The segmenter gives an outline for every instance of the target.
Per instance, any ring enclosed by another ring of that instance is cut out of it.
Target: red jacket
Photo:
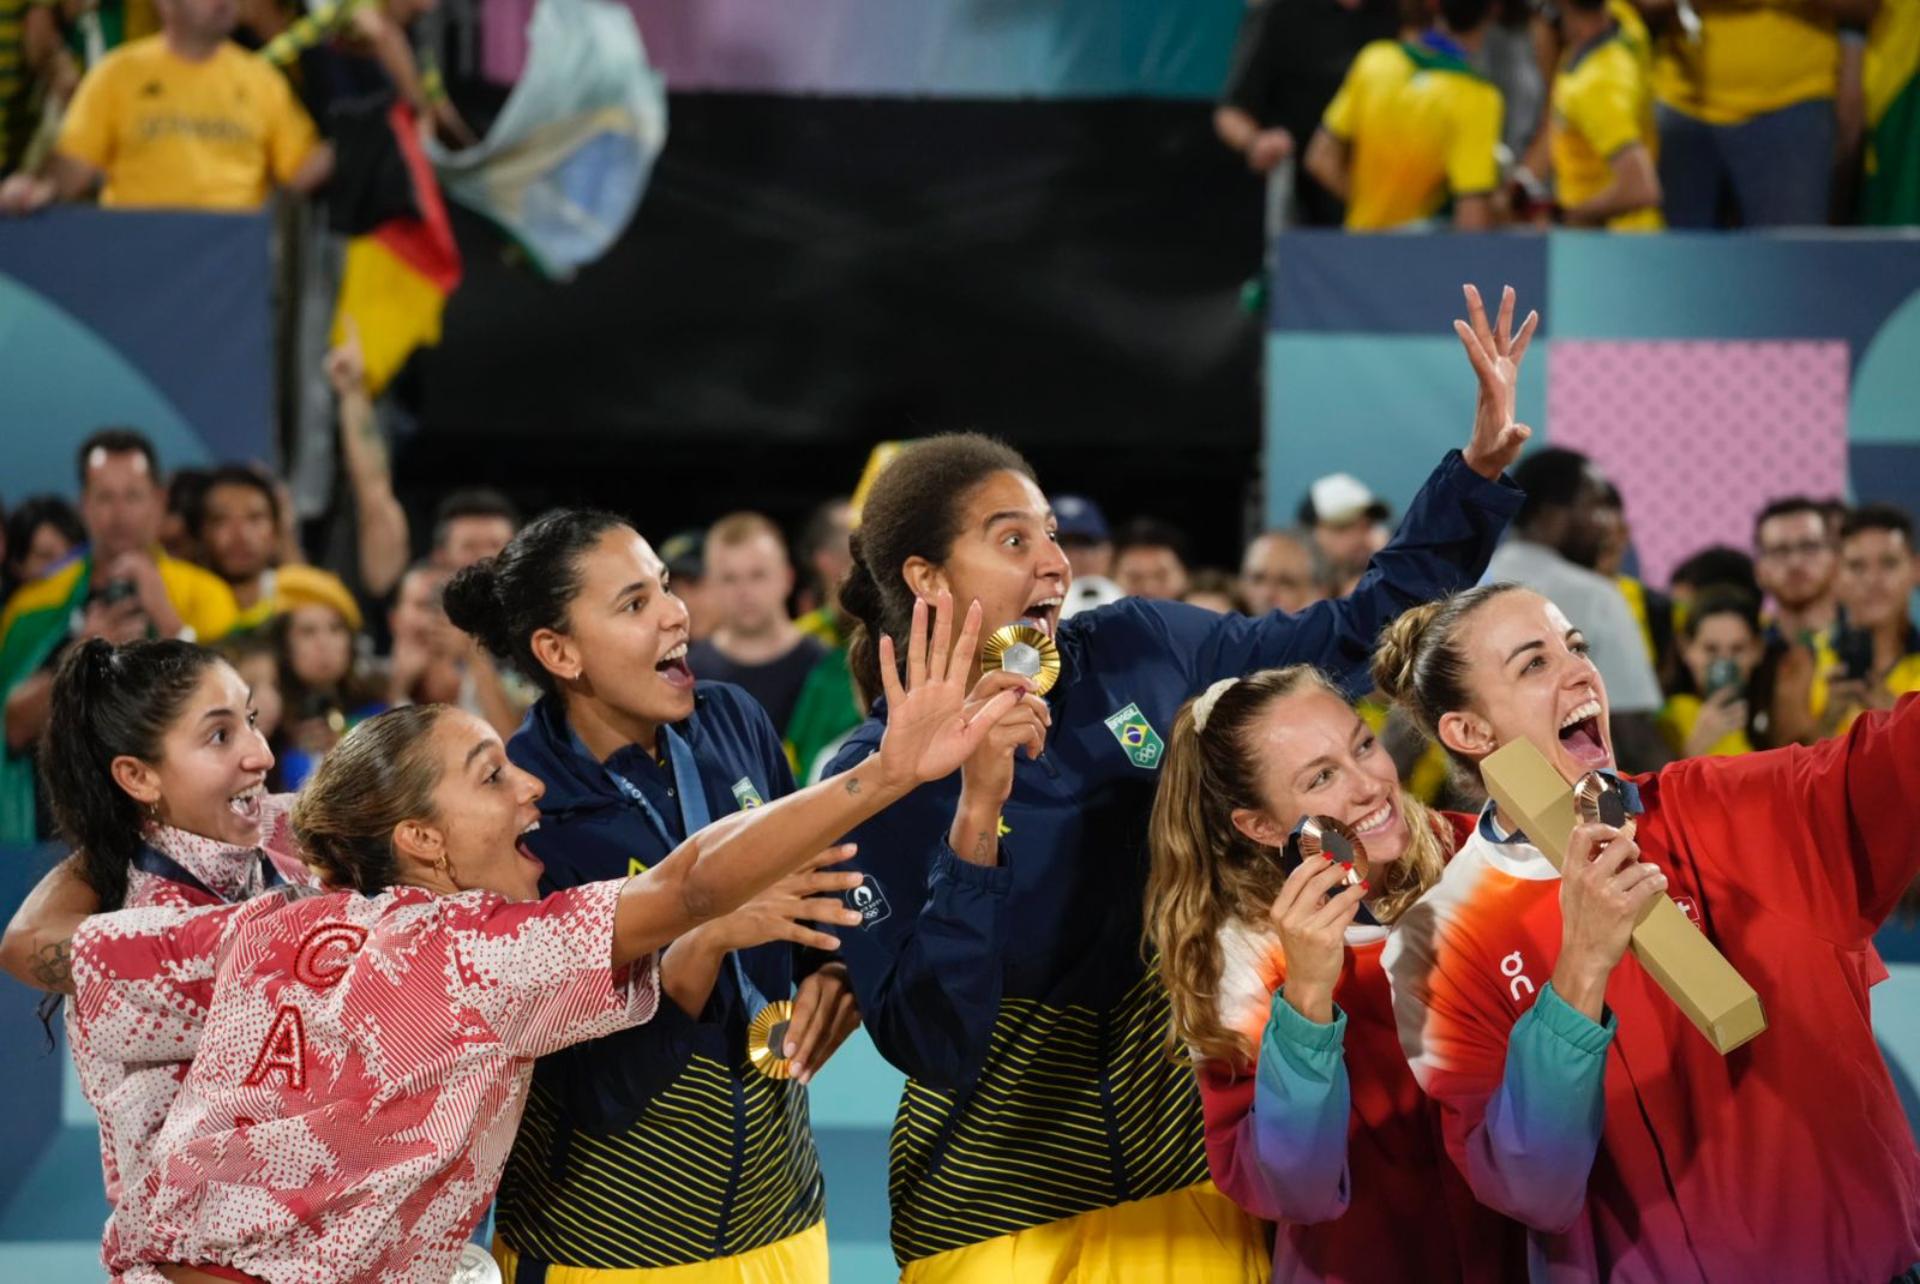
[[[1636,833],[1644,857],[1667,872],[1670,892],[1760,994],[1770,1028],[1726,1057],[1713,1050],[1630,955],[1614,971],[1606,1000],[1617,1027],[1611,1038],[1562,1003],[1536,1005],[1561,946],[1558,879],[1534,847],[1479,834],[1458,854],[1438,888],[1399,921],[1387,958],[1403,1040],[1419,1081],[1442,1108],[1449,1149],[1480,1199],[1534,1227],[1533,1246],[1547,1278],[1637,1281],[1762,1281],[1883,1284],[1920,1260],[1920,1156],[1872,1032],[1869,987],[1884,974],[1870,940],[1920,866],[1920,702],[1909,696],[1892,712],[1863,717],[1843,739],[1748,756],[1685,760],[1637,782],[1645,808]],[[1515,1027],[1524,1018],[1568,1032],[1567,1014],[1586,1027],[1566,1036],[1593,1056],[1597,1108],[1584,1121],[1567,1086],[1531,1081]]]

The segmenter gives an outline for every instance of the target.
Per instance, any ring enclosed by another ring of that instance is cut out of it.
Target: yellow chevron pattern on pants
[[[556,1100],[536,1081],[499,1191],[498,1226],[503,1248],[553,1263],[601,1271],[673,1267],[729,1259],[785,1241],[822,1222],[825,1194],[802,1086],[766,1078],[742,1061],[734,1067],[697,1055],[665,1091],[656,1096],[631,1127],[615,1133],[563,1132]],[[735,1091],[744,1099],[744,1134],[736,1147]],[[564,1147],[564,1163],[553,1162]]]
[[[1114,1008],[1104,1014],[1081,1006],[1051,1007],[1030,999],[1004,998],[983,1071],[967,1099],[908,1080],[891,1139],[890,1185],[893,1248],[903,1264],[1098,1211],[1194,1187],[1208,1179],[1200,1104],[1190,1064],[1169,1057],[1164,1041],[1171,1015],[1155,962]]]

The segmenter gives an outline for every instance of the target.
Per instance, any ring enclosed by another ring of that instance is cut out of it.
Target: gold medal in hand
[[[791,1077],[791,1065],[784,1052],[793,1014],[793,1002],[783,1000],[770,1003],[755,1016],[748,1029],[747,1049],[750,1062],[762,1075],[775,1080],[785,1080]]]
[[[1061,656],[1053,638],[1032,624],[1017,623],[997,629],[984,643],[981,656],[981,676],[1002,670],[1027,678],[1032,682],[1034,693],[1043,696],[1057,683],[1062,671]]]

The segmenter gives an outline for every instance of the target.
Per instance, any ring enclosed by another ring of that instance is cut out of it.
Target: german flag
[[[410,184],[415,213],[386,219],[347,243],[342,281],[333,322],[332,341],[336,346],[347,339],[349,321],[357,330],[365,361],[369,394],[378,396],[416,348],[438,343],[445,301],[461,280],[462,264],[439,185],[422,146],[417,118],[408,103],[396,100],[386,109],[385,122]]]

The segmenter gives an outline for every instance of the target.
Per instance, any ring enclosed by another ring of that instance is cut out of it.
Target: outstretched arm
[[[879,752],[846,773],[763,807],[734,813],[689,838],[667,858],[627,883],[616,917],[612,958],[617,967],[648,955],[698,925],[733,911],[779,880],[800,870],[838,837],[853,830],[924,781],[943,778],[958,769],[1020,693],[1008,691],[970,712],[964,706],[973,669],[982,613],[975,602],[957,643],[950,644],[952,601],[944,592],[929,624],[925,602],[916,603],[904,688],[895,668],[891,638],[881,638],[881,668],[890,718]]]
[[[1343,599],[1318,603],[1296,614],[1275,611],[1261,617],[1221,616],[1176,604],[1149,602],[1143,608],[1159,617],[1163,633],[1140,644],[1165,646],[1185,668],[1192,692],[1220,678],[1295,663],[1314,663],[1358,694],[1370,686],[1368,667],[1379,630],[1408,608],[1475,584],[1484,573],[1503,532],[1525,497],[1502,477],[1532,433],[1515,419],[1518,378],[1538,317],[1530,314],[1517,332],[1513,330],[1514,294],[1506,290],[1496,327],[1489,324],[1477,290],[1464,286],[1471,321],[1454,322],[1479,385],[1471,438],[1462,452],[1449,452],[1414,499],[1393,541],[1376,554],[1355,590]]]
[[[338,402],[340,443],[352,486],[357,523],[357,543],[360,581],[370,595],[381,597],[391,590],[405,570],[409,548],[409,528],[406,514],[394,495],[388,453],[366,387],[365,368],[356,328],[349,321],[346,341],[327,355],[326,368]],[[501,734],[512,734],[510,725]]]

